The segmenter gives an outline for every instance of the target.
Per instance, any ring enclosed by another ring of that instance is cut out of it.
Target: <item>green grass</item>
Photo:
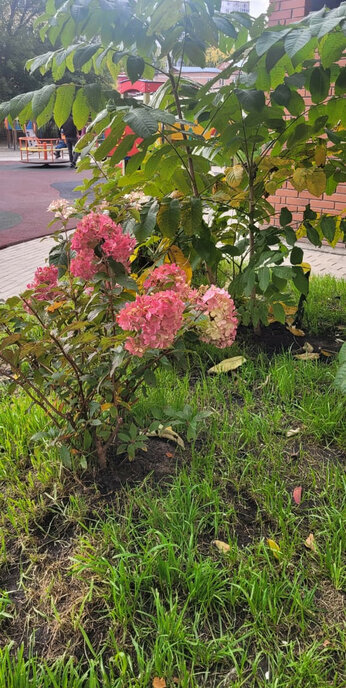
[[[333,332],[339,326],[346,327],[346,280],[340,280],[330,276],[315,276],[310,279],[310,292],[306,303],[304,317],[304,325],[310,333],[317,334],[327,332]]]
[[[288,354],[252,357],[247,353],[247,362],[232,376],[208,377],[198,364],[182,377],[161,371],[157,385],[136,406],[137,422],[149,420],[152,407],[171,406],[179,411],[188,403],[195,410],[211,410],[196,441],[182,453],[182,463],[168,484],[146,479],[142,483],[105,496],[89,481],[86,485],[60,466],[56,451],[29,438],[45,426],[43,414],[20,395],[9,398],[4,387],[0,395],[0,558],[0,633],[0,688],[150,688],[154,677],[164,677],[168,687],[197,688],[339,688],[345,687],[344,656],[345,645],[343,593],[346,584],[345,545],[344,399],[333,387],[336,364],[293,360]],[[300,506],[291,500],[294,486],[304,487]],[[224,555],[211,543],[216,539],[226,542],[230,549]],[[314,533],[316,553],[303,546],[308,534]],[[272,538],[281,547],[277,559],[266,542]],[[319,320],[317,301],[309,316]],[[287,430],[300,428],[299,433],[287,438]],[[203,361],[205,369],[209,356],[205,350]]]

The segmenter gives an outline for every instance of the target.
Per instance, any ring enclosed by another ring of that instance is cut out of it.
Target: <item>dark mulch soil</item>
[[[247,347],[257,353],[261,351],[271,355],[284,351],[291,351],[295,354],[304,352],[304,344],[308,343],[313,347],[314,351],[320,353],[321,350],[336,354],[341,347],[341,342],[336,341],[336,338],[330,335],[318,336],[307,333],[302,337],[294,336],[282,323],[274,322],[267,327],[263,327],[259,336],[255,335],[251,327],[240,326],[238,330],[237,341],[245,343]],[[324,356],[322,352],[320,360],[329,360],[329,356]]]

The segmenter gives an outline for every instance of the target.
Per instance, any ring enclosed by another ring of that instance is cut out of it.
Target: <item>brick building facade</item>
[[[303,212],[306,204],[310,202],[311,208],[317,212],[323,211],[327,213],[338,214],[345,211],[346,207],[346,183],[339,184],[334,194],[330,196],[324,194],[318,198],[311,196],[308,191],[298,192],[288,182],[284,187],[278,190],[274,196],[270,196],[268,200],[275,208],[277,213],[283,205],[289,207],[293,216],[293,220],[300,223],[303,218]],[[331,9],[341,4],[336,0],[275,0],[272,4],[273,10],[270,16],[269,24],[272,25],[293,23],[299,21],[310,12],[320,10],[325,4]],[[305,98],[308,105],[309,99]]]

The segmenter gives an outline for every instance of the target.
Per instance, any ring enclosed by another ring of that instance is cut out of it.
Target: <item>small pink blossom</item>
[[[33,282],[27,285],[27,289],[38,289],[33,295],[36,300],[54,300],[58,293],[54,288],[58,283],[58,268],[54,266],[46,266],[37,268],[34,274],[34,278]]]
[[[149,349],[167,349],[172,345],[177,334],[183,323],[184,303],[178,294],[171,290],[138,296],[135,301],[127,304],[117,316],[117,323],[124,330],[132,331],[136,334],[127,338],[125,348],[132,354],[141,357]]]
[[[180,294],[181,298],[188,298],[189,296],[190,288],[184,270],[174,263],[169,264],[164,264],[154,269],[144,283],[144,288],[153,292],[151,293],[166,290],[171,290]]]
[[[213,344],[219,348],[224,348],[230,346],[234,341],[236,335],[238,322],[234,303],[226,290],[225,290],[212,285],[209,287],[204,286],[199,288],[196,294],[195,305],[196,309],[202,313],[204,317],[198,322],[197,327],[200,333],[201,341]]]
[[[51,202],[47,209],[49,212],[53,212],[56,218],[65,221],[67,220],[76,212],[74,207],[70,204],[68,200],[63,198],[61,199],[57,199]]]
[[[104,214],[91,212],[80,221],[74,234],[71,243],[71,249],[77,252],[77,256],[71,260],[71,270],[72,274],[85,280],[90,279],[99,271],[102,270],[103,258],[98,258],[94,250],[98,245],[102,248],[102,252],[105,257],[111,257],[117,262],[121,263],[129,273],[130,267],[129,258],[136,244],[136,240],[125,233],[120,225],[116,225],[111,218]]]

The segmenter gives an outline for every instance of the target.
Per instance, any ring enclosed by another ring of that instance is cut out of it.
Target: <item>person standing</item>
[[[78,138],[78,131],[73,121],[72,115],[70,115],[66,122],[65,122],[61,128],[61,132],[64,134],[68,150],[69,158],[71,167],[76,167],[75,158],[73,151],[75,145],[76,145]]]

